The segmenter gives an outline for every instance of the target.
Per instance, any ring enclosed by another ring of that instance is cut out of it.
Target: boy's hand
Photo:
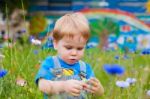
[[[64,91],[74,96],[79,96],[81,91],[83,88],[83,86],[87,86],[87,84],[85,82],[76,80],[68,80],[63,82]]]
[[[91,78],[87,81],[88,85],[88,87],[84,90],[86,90],[91,93],[97,94],[98,95],[102,95],[104,92],[104,90],[100,82],[97,78]]]

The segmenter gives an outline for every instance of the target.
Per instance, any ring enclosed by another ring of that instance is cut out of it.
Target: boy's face
[[[54,41],[54,48],[57,50],[58,54],[61,58],[62,59],[69,64],[73,64],[75,63],[83,57],[84,53],[84,49],[86,44],[86,40],[80,36],[75,36],[72,38],[66,37],[64,36],[61,40],[57,41]]]

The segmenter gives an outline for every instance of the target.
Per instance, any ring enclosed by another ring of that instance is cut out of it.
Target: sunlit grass
[[[100,97],[96,97],[96,99],[145,99],[146,95],[146,91],[150,88],[149,80],[150,70],[150,57],[149,55],[141,56],[142,55],[132,53],[128,55],[130,59],[122,59],[123,55],[124,54],[119,51],[111,51],[107,52],[101,51],[97,48],[93,49],[90,49],[85,52],[84,60],[90,64],[91,64],[96,76],[101,82],[104,87],[105,91],[104,95]],[[12,48],[5,48],[1,49],[2,53],[5,55],[5,59],[3,61],[3,65],[2,63],[4,69],[8,70],[8,74],[3,78],[0,79],[0,98],[5,99],[43,99],[43,94],[38,90],[36,85],[34,81],[35,76],[39,68],[39,66],[42,60],[49,55],[55,55],[56,52],[53,50],[42,50],[41,47],[30,45],[26,45],[22,47],[17,45]],[[126,70],[124,75],[120,76],[118,76],[106,74],[103,69],[103,64],[118,64],[124,66]],[[124,80],[128,77],[133,77],[137,79],[137,81],[134,85],[124,89],[123,90],[115,85],[117,79],[118,80]],[[27,85],[23,87],[16,85],[16,81],[17,77],[21,77],[25,79],[27,81]],[[114,59],[115,55],[121,56],[120,57],[120,59]],[[35,49],[37,53],[34,53]]]

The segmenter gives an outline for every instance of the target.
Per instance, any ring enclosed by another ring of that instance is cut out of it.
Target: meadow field
[[[101,82],[104,87],[105,91],[104,95],[100,97],[94,96],[90,98],[93,99],[150,99],[150,95],[148,98],[147,92],[150,88],[150,55],[141,55],[140,51],[135,53],[128,53],[126,58],[123,53],[123,52],[119,50],[117,51],[102,51],[98,48],[92,48],[85,51],[85,55],[83,59],[91,65],[94,71],[96,76]],[[1,48],[0,51],[6,57],[2,60],[1,64],[2,68],[8,71],[6,75],[2,78],[0,78],[0,99],[43,99],[43,95],[38,89],[34,81],[35,77],[36,74],[40,66],[40,63],[49,55],[54,55],[57,53],[52,49],[46,49],[42,50],[40,46],[26,45],[22,46],[16,45],[12,47]],[[106,64],[117,64],[123,67],[124,67],[125,72],[121,75],[117,75],[108,73],[104,70],[103,65]],[[125,80],[130,77],[135,79],[136,81],[132,84],[131,85],[125,88],[116,86],[116,81],[125,81]],[[20,86],[16,84],[16,80],[19,78],[23,79],[27,82],[24,86]]]

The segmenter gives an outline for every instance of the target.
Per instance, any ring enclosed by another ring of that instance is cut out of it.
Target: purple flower
[[[137,80],[134,78],[127,78],[126,81],[127,82],[130,84],[134,84]]]
[[[7,73],[7,71],[5,70],[0,70],[0,78],[4,77]]]
[[[116,84],[118,87],[125,88],[129,87],[129,83],[125,81],[116,81]]]
[[[30,36],[29,39],[30,43],[31,42],[33,41],[31,40],[36,38],[34,36]]]
[[[26,29],[22,29],[21,32],[24,33],[26,32]]]
[[[147,93],[148,96],[150,96],[150,90],[148,90]]]
[[[124,67],[121,66],[117,64],[105,64],[104,63],[103,68],[108,74],[117,75],[122,75],[123,74],[125,70]]]

